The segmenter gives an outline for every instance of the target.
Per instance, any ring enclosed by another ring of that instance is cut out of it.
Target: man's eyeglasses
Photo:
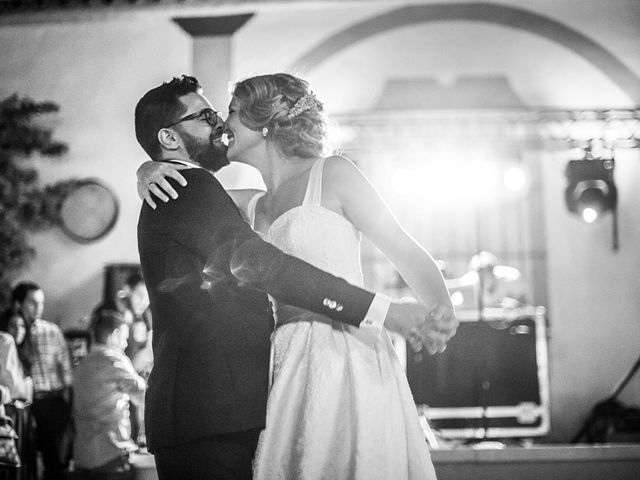
[[[209,124],[213,126],[217,124],[219,114],[220,113],[210,108],[205,108],[198,112],[193,113],[185,116],[174,122],[162,128],[169,128],[179,123],[190,120],[197,119],[204,119]]]

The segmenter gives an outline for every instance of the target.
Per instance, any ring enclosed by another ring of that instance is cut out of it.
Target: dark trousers
[[[32,411],[36,424],[36,441],[38,449],[41,453],[44,467],[44,480],[62,480],[66,478],[72,441],[71,430],[70,406],[61,392],[34,399],[32,406]]]
[[[154,451],[155,459],[159,480],[252,480],[252,463],[257,445],[260,429],[246,431],[224,434],[203,438],[171,448],[159,448]]]
[[[19,436],[16,440],[18,451],[22,464],[20,468],[19,480],[37,480],[37,457],[35,433],[35,423],[30,404],[26,404],[20,401],[16,401],[5,405],[6,414],[13,420],[15,433]]]

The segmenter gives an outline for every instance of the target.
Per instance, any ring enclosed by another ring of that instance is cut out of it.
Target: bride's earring
[[[262,135],[265,139],[267,136],[269,131],[267,127],[263,127],[262,131]]]

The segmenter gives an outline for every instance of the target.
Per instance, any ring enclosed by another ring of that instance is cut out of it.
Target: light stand
[[[612,250],[616,253],[619,249],[618,226],[618,213],[617,204],[613,207],[612,214]],[[613,166],[612,171],[613,173]]]

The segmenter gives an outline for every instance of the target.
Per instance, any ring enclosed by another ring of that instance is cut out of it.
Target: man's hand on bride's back
[[[190,167],[181,165],[162,162],[150,161],[146,161],[137,169],[136,174],[138,179],[137,186],[138,194],[140,198],[148,203],[154,210],[157,206],[153,198],[154,196],[166,203],[169,201],[169,197],[176,199],[179,195],[166,178],[168,177],[173,178],[182,186],[186,186],[188,181],[180,174],[179,170],[186,169]]]

